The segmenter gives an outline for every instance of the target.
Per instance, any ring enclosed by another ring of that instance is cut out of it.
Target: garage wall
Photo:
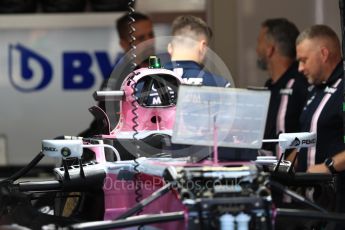
[[[256,55],[255,51],[257,35],[260,27],[260,23],[268,18],[281,17],[285,17],[295,23],[300,30],[314,24],[326,24],[330,26],[340,35],[340,15],[339,11],[338,0],[276,0],[208,0],[207,13],[209,17],[209,21],[214,28],[215,38],[213,45],[214,50],[222,57],[230,69],[234,78],[237,87],[256,86],[262,86],[267,78],[266,73],[257,69],[256,64]]]

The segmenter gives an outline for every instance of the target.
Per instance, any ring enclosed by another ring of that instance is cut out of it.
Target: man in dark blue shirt
[[[194,61],[185,61],[181,60],[181,61],[176,60],[166,64],[164,67],[168,69],[172,69],[179,68],[183,69],[182,79],[183,78],[184,79],[184,83],[188,84],[197,85],[211,86],[218,87],[228,87],[231,85],[228,81],[221,77],[211,73],[205,69],[203,65],[198,63]]]
[[[280,133],[296,132],[300,131],[299,124],[299,117],[302,111],[307,95],[308,84],[306,79],[302,74],[298,72],[298,64],[296,61],[296,53],[295,42],[299,32],[296,26],[285,18],[267,19],[262,23],[257,41],[257,45],[258,67],[268,72],[270,78],[264,85],[269,89],[271,93],[269,108],[264,135],[264,139],[277,139]],[[265,143],[262,148],[271,152],[275,155],[280,155],[281,153],[276,143]]]
[[[210,86],[229,87],[230,83],[226,79],[211,73],[204,68],[203,64],[208,47],[209,42],[212,36],[212,32],[208,25],[200,18],[192,16],[180,16],[173,21],[172,28],[172,34],[173,38],[171,42],[168,46],[168,51],[171,56],[171,61],[163,66],[168,69],[174,69],[179,68],[183,71],[182,76],[186,84]]]
[[[172,40],[168,46],[168,52],[171,57],[171,62],[166,63],[164,67],[168,69],[176,71],[183,79],[185,84],[219,87],[229,87],[230,83],[224,78],[216,75],[208,71],[203,65],[208,48],[208,45],[212,36],[212,32],[208,25],[200,18],[193,16],[180,16],[175,19],[172,24]],[[187,145],[174,144],[167,150],[173,150],[173,155],[178,156],[192,156],[193,160],[197,161],[210,155],[212,151],[211,147],[200,146],[192,145],[194,146]],[[224,148],[219,148],[219,155],[226,151]]]

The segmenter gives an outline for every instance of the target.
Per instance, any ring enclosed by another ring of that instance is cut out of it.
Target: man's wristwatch
[[[334,162],[332,158],[326,158],[324,162],[324,163],[329,170],[332,174],[336,174],[338,173],[334,166]]]

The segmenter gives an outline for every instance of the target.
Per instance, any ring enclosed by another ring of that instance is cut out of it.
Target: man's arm
[[[295,157],[297,153],[297,149],[293,149],[292,152],[290,152],[286,158],[286,160],[290,161],[291,163]],[[297,160],[298,160],[297,158],[294,166],[295,168],[297,165]]]
[[[345,150],[341,152],[332,157],[333,161],[333,165],[334,169],[338,172],[345,170]],[[331,174],[331,172],[329,168],[327,167],[325,163],[320,163],[322,164],[317,164],[309,167],[307,171],[307,172],[312,173],[326,173]]]

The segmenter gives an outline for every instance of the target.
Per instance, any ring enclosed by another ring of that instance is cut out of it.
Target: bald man
[[[301,149],[298,157],[297,170],[319,173],[326,173],[339,174],[337,188],[338,200],[337,204],[340,204],[337,211],[344,211],[345,205],[345,201],[344,197],[345,193],[344,167],[345,159],[345,145],[343,139],[344,132],[343,127],[342,111],[343,93],[343,69],[340,42],[335,32],[327,26],[323,25],[315,25],[301,32],[296,41],[296,46],[297,58],[299,62],[299,71],[303,73],[307,78],[309,83],[313,85],[301,115],[300,120],[302,131],[317,133],[317,142],[316,147],[307,149]]]
[[[311,91],[307,102],[303,110],[300,121],[304,131],[317,132],[317,146],[308,150],[305,148],[305,154],[300,154],[299,158],[301,170],[306,170],[309,166],[312,171],[316,164],[320,164],[325,170],[334,171],[331,167],[323,163],[326,158],[330,158],[340,151],[345,150],[345,145],[343,142],[343,123],[342,118],[343,84],[342,80],[343,76],[342,61],[340,43],[338,37],[332,29],[324,25],[315,25],[302,32],[298,37],[296,43],[297,58],[299,62],[299,71],[303,73],[307,78],[309,83],[313,85],[313,89]]]

